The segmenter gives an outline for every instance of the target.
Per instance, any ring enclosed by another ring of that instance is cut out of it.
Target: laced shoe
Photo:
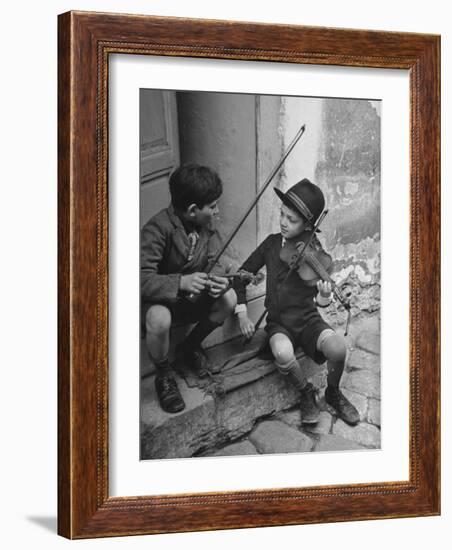
[[[304,387],[300,392],[301,397],[300,404],[301,418],[301,422],[305,424],[313,424],[317,423],[319,419],[320,413],[319,409],[317,405],[316,398],[317,391],[311,383],[307,383]]]
[[[336,412],[337,416],[345,422],[351,425],[355,425],[361,420],[358,412],[354,405],[346,398],[338,388],[328,386],[325,391],[325,400]]]
[[[157,375],[155,379],[155,386],[160,405],[165,412],[172,413],[176,413],[181,411],[185,408],[185,404],[178,388],[176,380],[170,376],[161,375]]]

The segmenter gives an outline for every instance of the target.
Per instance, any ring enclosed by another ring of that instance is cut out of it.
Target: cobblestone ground
[[[321,411],[320,419],[317,424],[304,426],[301,422],[300,413],[297,407],[258,421],[251,432],[244,438],[208,454],[210,456],[246,455],[276,453],[334,451],[380,448],[380,336],[378,315],[362,322],[359,328],[347,338],[349,348],[346,366],[341,382],[341,388],[344,394],[356,407],[360,414],[360,422],[352,427],[336,417],[333,410],[326,404],[323,395],[324,386],[321,390],[319,404]]]

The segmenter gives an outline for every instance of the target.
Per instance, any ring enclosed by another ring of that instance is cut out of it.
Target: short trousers
[[[300,332],[294,333],[284,326],[274,321],[269,321],[265,328],[269,338],[275,334],[280,333],[285,334],[289,339],[294,347],[294,348],[301,347],[305,353],[319,365],[324,363],[327,359],[321,351],[317,348],[317,344],[320,334],[327,329],[334,330],[322,319],[323,318],[319,315],[310,319]]]
[[[216,299],[212,297],[204,291],[194,303],[184,298],[179,298],[176,302],[155,304],[153,303],[146,302],[142,304],[142,329],[146,331],[146,315],[150,307],[154,305],[160,305],[168,308],[171,313],[172,324],[183,325],[196,323],[197,322],[209,314]]]

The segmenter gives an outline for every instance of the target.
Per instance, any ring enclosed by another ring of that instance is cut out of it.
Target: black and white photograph
[[[151,89],[140,89],[140,325],[140,460],[342,451],[360,452],[381,447],[380,394],[380,258],[381,100],[372,98],[308,97]]]
[[[452,131],[452,29],[449,4],[441,1],[401,3],[322,0],[318,2],[207,2],[203,0],[51,0],[41,3],[4,3],[1,121],[2,346],[2,544],[5,549],[92,550],[169,550],[292,550],[380,550],[402,544],[414,550],[449,548],[452,534],[452,408],[449,392],[452,388],[452,289],[447,276],[452,257]]]

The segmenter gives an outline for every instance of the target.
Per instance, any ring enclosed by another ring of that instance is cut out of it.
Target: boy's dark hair
[[[169,185],[171,198],[174,208],[184,213],[191,204],[196,204],[200,209],[219,198],[222,193],[222,183],[217,173],[208,167],[192,163],[183,165],[176,169],[171,175],[169,181]]]

